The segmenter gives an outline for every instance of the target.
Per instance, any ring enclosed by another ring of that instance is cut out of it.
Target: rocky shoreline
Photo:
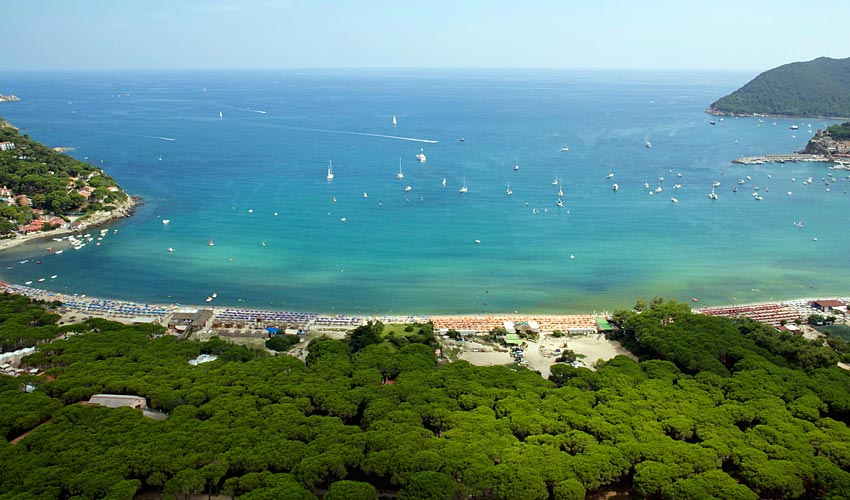
[[[850,117],[828,116],[813,115],[809,116],[785,115],[762,113],[741,113],[719,110],[710,107],[703,111],[707,114],[717,116],[725,116],[751,118],[753,117],[762,118],[775,118],[798,119],[812,119],[835,120],[850,120]]]

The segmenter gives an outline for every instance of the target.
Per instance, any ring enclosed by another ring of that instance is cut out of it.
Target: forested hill
[[[835,59],[822,57],[811,61],[790,63],[764,72],[738,90],[714,102],[708,109],[707,113],[737,115],[775,115],[780,116],[850,118],[850,59]]]
[[[310,344],[306,363],[289,356],[271,357],[214,339],[204,343],[177,340],[151,325],[132,327],[95,319],[74,327],[79,334],[41,346],[26,362],[49,371],[51,378],[0,378],[0,500],[72,498],[131,500],[138,491],[161,492],[168,500],[211,491],[243,499],[399,499],[578,500],[593,492],[630,491],[635,499],[850,499],[850,374],[834,365],[847,355],[847,345],[834,339],[827,345],[784,334],[758,323],[692,314],[687,305],[654,301],[646,310],[617,313],[622,340],[642,358],[639,363],[621,355],[593,370],[556,364],[549,381],[522,367],[475,367],[466,362],[438,363],[430,325],[419,325],[410,336],[384,335],[379,324],[356,328],[345,340],[318,339]],[[0,320],[23,337],[53,320],[15,299],[9,304],[0,295]],[[95,393],[138,394],[154,408],[169,413],[167,420],[148,419],[136,410],[78,405]],[[203,352],[220,354],[216,361],[192,367],[187,361]],[[30,429],[35,429],[15,445],[5,442]],[[39,386],[29,394],[21,390],[25,381]]]
[[[127,200],[127,195],[108,174],[99,168],[56,151],[20,132],[0,117],[0,187],[4,188],[0,194],[0,219],[0,233],[14,229],[15,224],[9,226],[8,221],[16,221],[17,225],[27,224],[35,219],[33,208],[57,215],[88,213],[104,210],[111,210],[116,204]]]

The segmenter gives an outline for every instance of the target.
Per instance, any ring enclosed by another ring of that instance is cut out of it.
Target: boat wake
[[[299,130],[325,133],[371,137],[383,138],[396,140],[400,140],[424,143],[435,144],[439,142],[436,140],[425,139],[388,135],[353,131],[349,131],[326,129],[318,129],[293,126],[284,126],[287,128],[295,129]]]
[[[257,110],[247,109],[247,111],[248,111],[261,114],[267,114],[267,111]]]
[[[138,137],[141,137],[155,139],[166,141],[174,141],[177,139],[168,137],[158,136],[138,135]]]

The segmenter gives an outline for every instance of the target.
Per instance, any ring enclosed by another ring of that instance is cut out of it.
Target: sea
[[[730,161],[741,156],[792,152],[803,148],[814,132],[835,122],[813,119],[711,117],[703,112],[711,102],[745,84],[753,74],[722,72],[530,70],[315,70],[307,71],[101,72],[1,72],[0,90],[23,100],[0,104],[0,114],[31,137],[50,146],[74,148],[70,155],[101,167],[143,203],[132,217],[113,223],[100,241],[78,250],[48,239],[0,252],[0,277],[68,295],[82,294],[152,303],[202,304],[215,292],[214,305],[343,314],[566,313],[613,311],[658,296],[699,306],[847,295],[850,284],[847,173],[823,163],[740,165]],[[717,200],[708,198],[715,181]]]

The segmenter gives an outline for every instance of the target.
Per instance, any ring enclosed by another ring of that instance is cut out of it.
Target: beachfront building
[[[143,409],[147,407],[146,398],[136,395],[101,394],[94,394],[86,404],[95,405],[111,408],[125,407]]]
[[[12,142],[6,141],[2,141],[4,142],[0,142],[0,151],[7,151],[14,150],[16,145]]]
[[[204,328],[207,323],[213,316],[213,311],[210,309],[180,309],[170,316],[167,324],[168,329],[183,336],[187,336],[194,332],[198,331]]]
[[[836,313],[845,314],[847,311],[847,307],[845,303],[839,300],[818,300],[812,302],[811,305],[812,308],[822,312],[829,313]]]

